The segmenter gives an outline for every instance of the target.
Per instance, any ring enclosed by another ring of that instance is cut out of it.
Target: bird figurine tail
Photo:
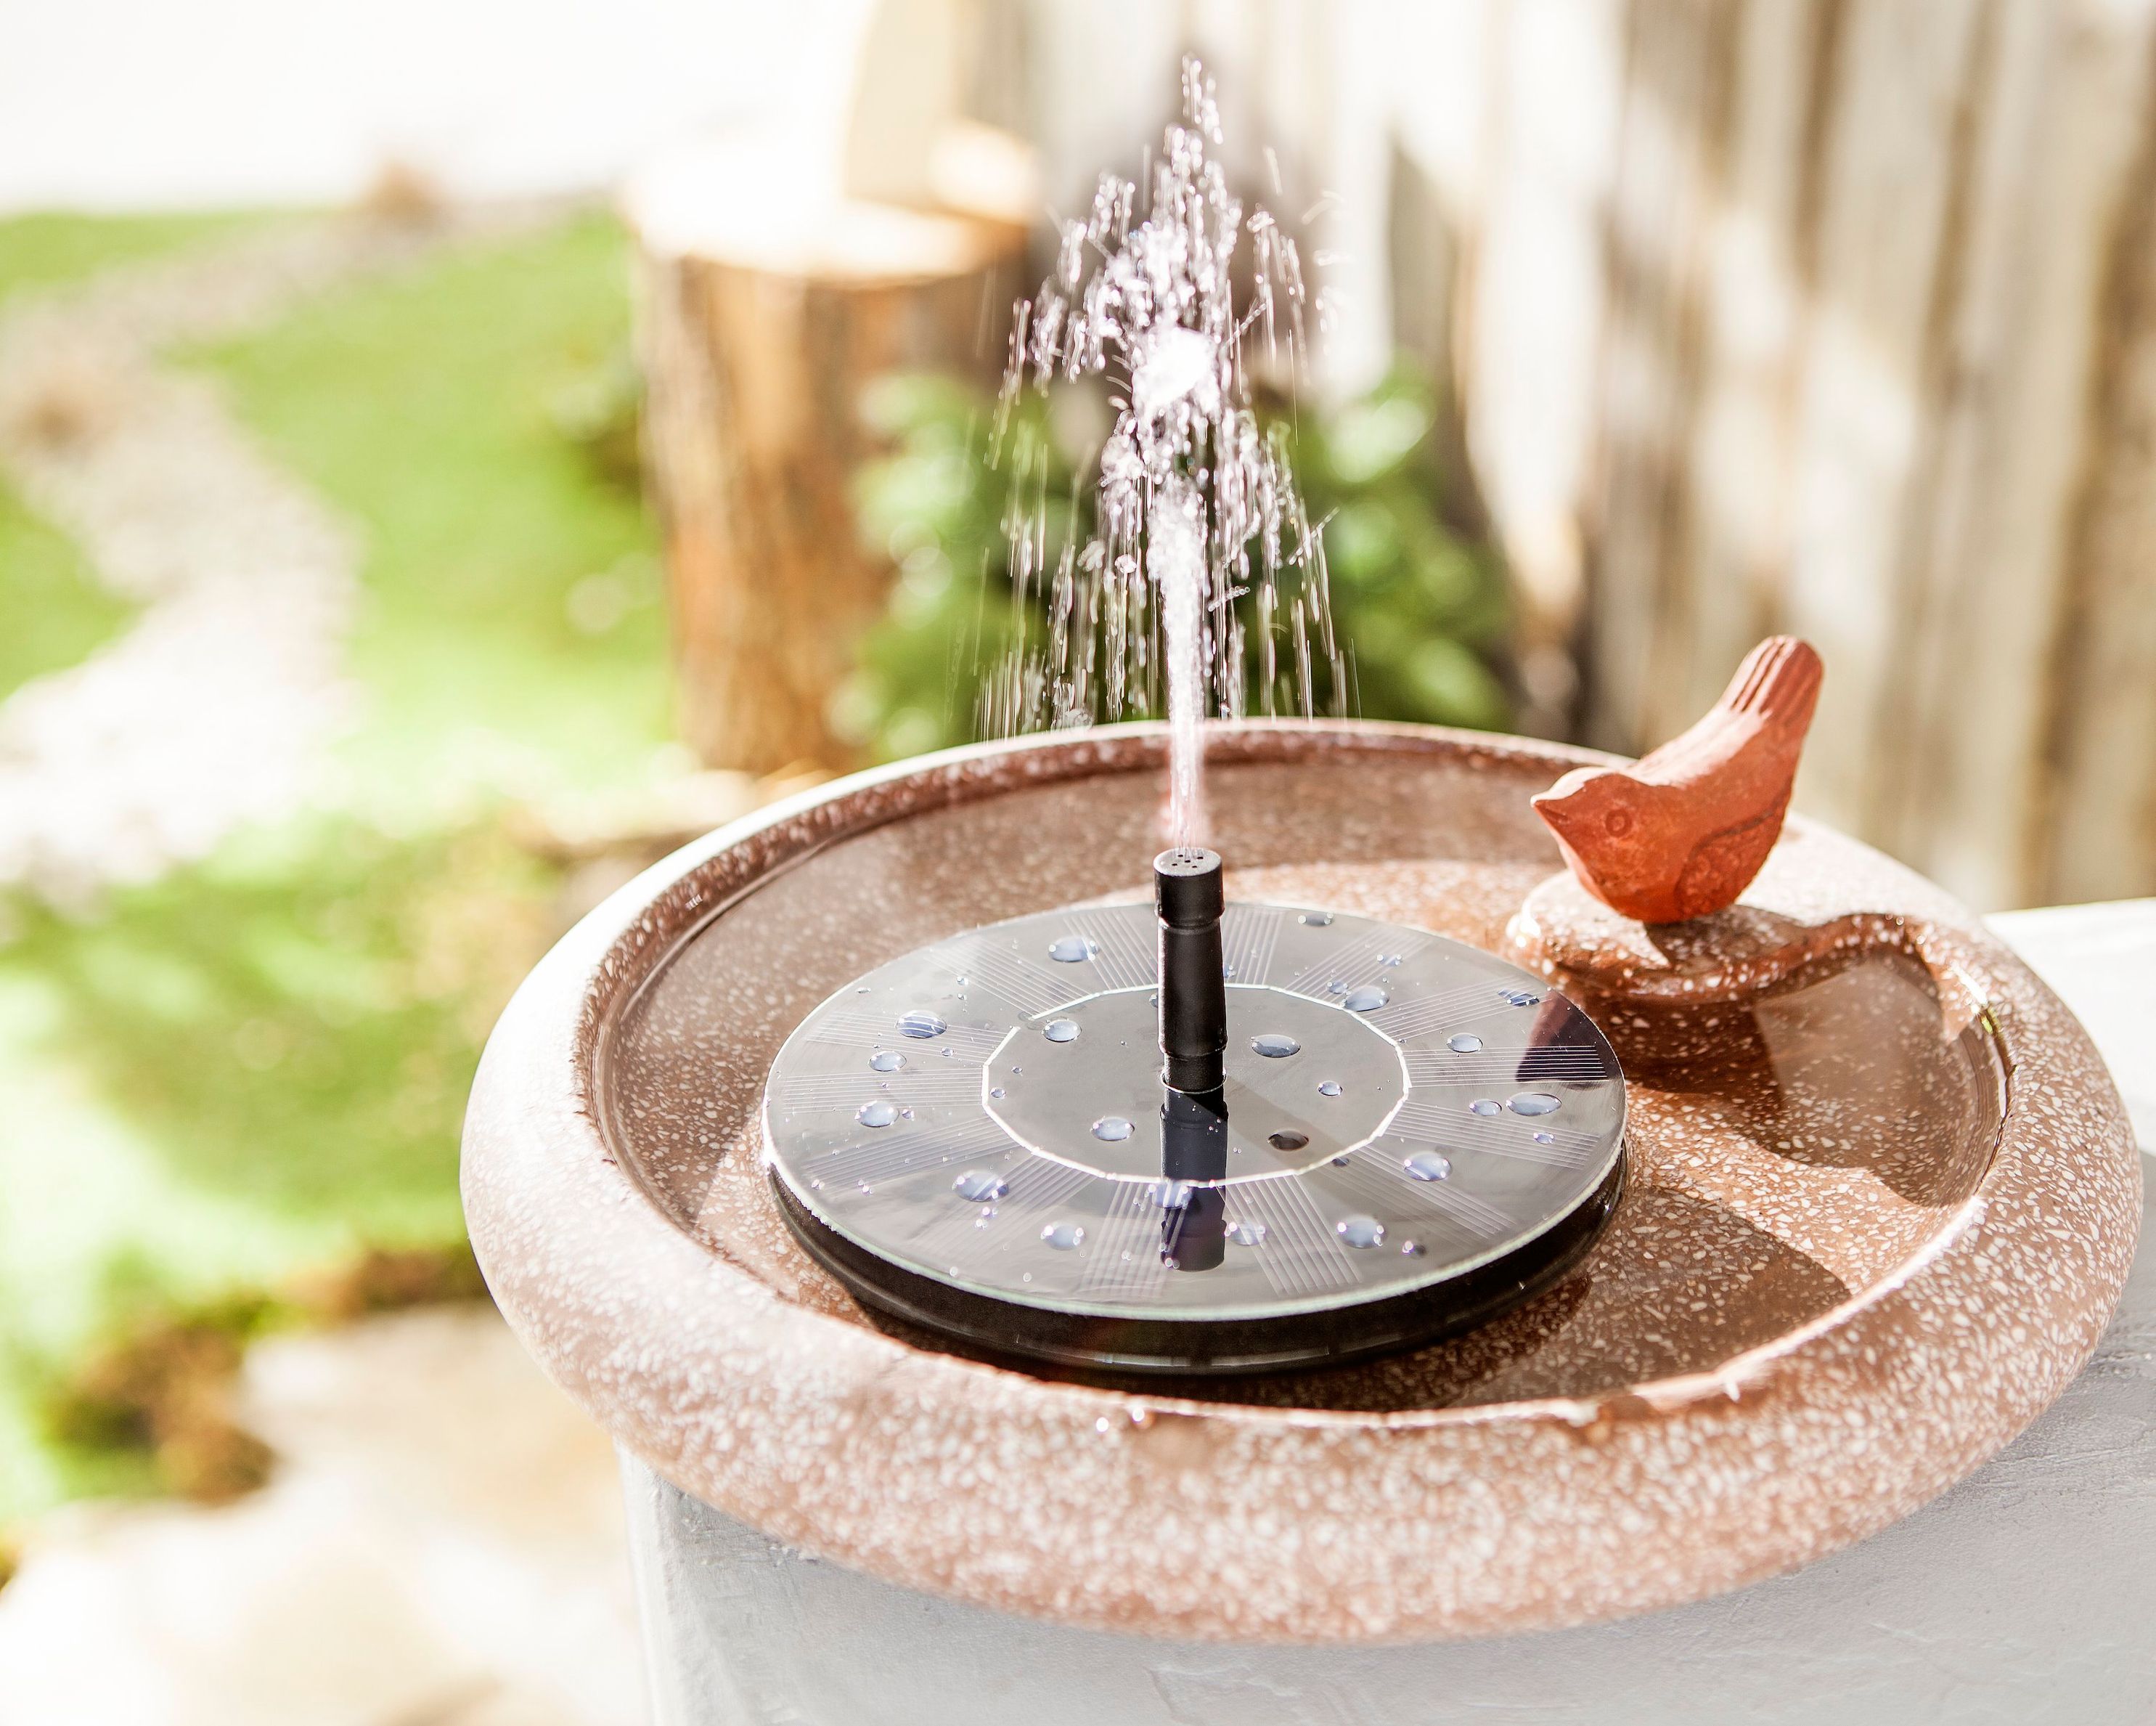
[[[1823,676],[1820,657],[1807,643],[1779,635],[1762,642],[1743,660],[1722,697],[1697,724],[1629,768],[1577,768],[1532,802],[1556,836],[1566,862],[1583,888],[1620,913],[1649,923],[1671,923],[1711,914],[1733,903],[1763,863],[1779,833]]]
[[[1776,634],[1762,641],[1745,657],[1717,705],[1739,712],[1752,712],[1774,722],[1794,726],[1799,742],[1810,724],[1823,676],[1823,666],[1816,650],[1798,638]]]

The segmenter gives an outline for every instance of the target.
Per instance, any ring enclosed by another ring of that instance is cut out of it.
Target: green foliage
[[[119,217],[49,212],[19,216],[0,223],[0,302],[20,292],[60,286],[107,268],[147,259],[177,249],[260,223],[265,218],[259,213],[192,213]]]
[[[603,475],[560,404],[622,352],[629,327],[624,236],[594,216],[328,292],[273,326],[194,355],[270,455],[321,491],[362,546],[361,605],[346,665],[357,696],[351,726],[308,810],[234,837],[210,857],[71,919],[0,897],[0,1524],[66,1496],[240,1481],[246,1451],[180,1420],[188,1359],[213,1369],[299,1282],[395,1251],[439,1256],[461,1242],[456,1153],[464,1097],[491,1018],[553,932],[559,871],[517,845],[506,813],[518,801],[634,784],[677,769],[654,531],[635,496]],[[77,658],[118,624],[75,548],[0,497],[0,685]],[[63,274],[54,235],[0,223],[0,294],[13,260],[36,253],[43,280]],[[140,254],[132,223],[65,231],[75,260]]]
[[[1076,389],[1045,401],[1029,393],[1015,406],[1000,464],[990,460],[992,403],[940,378],[911,375],[886,378],[868,393],[864,414],[892,447],[863,473],[858,504],[867,542],[891,556],[898,571],[887,613],[860,642],[857,671],[839,696],[838,725],[880,760],[892,759],[969,740],[978,734],[981,680],[1016,640],[1038,640],[1047,626],[1041,611],[1014,601],[1005,520],[1014,506],[1043,513],[1049,556],[1091,532],[1091,494],[1080,481],[1086,439],[1067,428],[1086,405]],[[1403,370],[1368,396],[1299,430],[1280,408],[1260,409],[1268,432],[1284,431],[1311,520],[1322,522],[1336,628],[1350,660],[1354,711],[1366,717],[1493,728],[1506,722],[1507,699],[1487,660],[1507,622],[1502,574],[1491,552],[1450,530],[1440,516],[1428,389]]]
[[[314,485],[362,528],[367,549],[364,600],[349,655],[367,706],[346,753],[361,796],[392,821],[457,809],[476,794],[593,789],[649,777],[650,761],[672,732],[657,536],[637,496],[597,472],[585,449],[563,434],[560,407],[616,362],[629,336],[624,235],[611,218],[592,215],[506,245],[458,253],[412,275],[359,285],[302,309],[278,326],[203,354],[249,424],[285,465]]]
[[[0,1294],[7,1316],[0,1372],[19,1409],[45,1405],[81,1353],[184,1307],[249,1307],[256,1291],[380,1247],[441,1250],[462,1240],[455,1168],[462,1106],[490,1019],[548,933],[556,877],[489,822],[421,835],[395,835],[333,816],[244,835],[206,864],[115,895],[96,917],[80,921],[18,904],[13,939],[0,948],[0,1076],[11,1095],[10,1131],[0,1136],[0,1184],[30,1199],[0,1217]],[[0,1512],[61,1492],[118,1487],[96,1424],[72,1403],[43,1440],[44,1461],[0,1466]]]
[[[117,633],[133,608],[101,587],[72,542],[38,517],[9,488],[0,485],[0,698],[36,676],[74,664]],[[260,218],[212,215],[112,218],[45,212],[0,221],[0,305],[21,294],[57,288],[106,267],[147,259],[185,244],[229,232]]]
[[[1297,439],[1293,462],[1312,519],[1323,521],[1336,629],[1351,658],[1360,716],[1496,730],[1507,723],[1508,702],[1486,657],[1502,640],[1508,619],[1502,571],[1491,551],[1449,530],[1438,510],[1438,472],[1431,455],[1432,409],[1426,387],[1404,370]]]
[[[103,588],[73,543],[28,509],[8,487],[0,484],[0,699],[36,676],[70,666],[117,634],[133,609]]]

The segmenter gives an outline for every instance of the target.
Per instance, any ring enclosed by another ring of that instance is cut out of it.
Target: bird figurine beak
[[[1579,805],[1585,786],[1609,769],[1584,768],[1568,772],[1548,790],[1531,799],[1533,809],[1560,838],[1574,837],[1585,817]]]

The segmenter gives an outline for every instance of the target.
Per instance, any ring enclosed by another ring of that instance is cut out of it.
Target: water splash
[[[1294,483],[1284,424],[1262,428],[1252,403],[1254,369],[1293,387],[1306,359],[1304,277],[1295,243],[1262,207],[1246,212],[1207,148],[1222,141],[1213,84],[1195,59],[1183,62],[1183,123],[1166,129],[1141,216],[1135,183],[1104,175],[1087,220],[1065,223],[1056,271],[1018,311],[998,418],[998,447],[1009,449],[1013,411],[1022,393],[1091,378],[1106,383],[1116,412],[1099,455],[1093,536],[1050,550],[1045,485],[1029,487],[1020,449],[1007,522],[1015,607],[1045,609],[1046,630],[1026,634],[983,684],[982,731],[994,736],[1167,711],[1172,727],[1168,843],[1194,845],[1205,839],[1201,775],[1205,714],[1282,711],[1344,711],[1348,678],[1333,629],[1323,547]]]

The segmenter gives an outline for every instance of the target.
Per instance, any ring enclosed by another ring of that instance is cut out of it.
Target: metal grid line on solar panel
[[[1424,1049],[1408,1050],[1406,1066],[1412,1086],[1465,1086],[1494,1085],[1501,1087],[1526,1086],[1543,1081],[1563,1084],[1594,1084],[1614,1076],[1606,1059],[1591,1047],[1563,1048],[1475,1051],[1466,1054]]]
[[[1252,1182],[1232,1189],[1229,1201],[1236,1216],[1260,1222],[1265,1230],[1264,1239],[1252,1250],[1261,1271],[1276,1293],[1290,1297],[1313,1295],[1353,1285],[1356,1279],[1345,1248],[1300,1183],[1291,1179]]]
[[[1600,1147],[1590,1135],[1575,1133],[1568,1135],[1553,1135],[1554,1142],[1548,1145],[1537,1143],[1531,1138],[1501,1138],[1495,1135],[1478,1136],[1471,1148],[1476,1153],[1549,1168],[1573,1169],[1585,1166]]]
[[[1011,1169],[1005,1194],[996,1201],[997,1219],[992,1228],[980,1232],[973,1249],[961,1260],[963,1271],[984,1279],[1001,1260],[1037,1244],[1040,1228],[1056,1220],[1096,1178],[1081,1169],[1032,1154]]]
[[[1223,919],[1224,963],[1232,981],[1256,985],[1266,982],[1285,913],[1276,908],[1242,904],[1229,904]]]
[[[970,1201],[963,1199],[952,1189],[950,1212],[924,1226],[909,1244],[922,1258],[948,1263],[953,1257],[964,1258],[982,1235],[983,1214],[993,1219],[987,1225],[993,1228],[999,1219],[1002,1194],[993,1200]],[[1009,1158],[1027,1154],[1013,1147],[1005,1158],[983,1158],[973,1160],[1003,1175],[1008,1190]]]
[[[997,942],[985,939],[968,944],[963,953],[965,974],[1029,1017],[1070,1003],[1092,991],[1086,979],[1057,977]],[[1055,972],[1074,968],[1055,964]]]
[[[1517,1227],[1517,1220],[1498,1207],[1459,1188],[1450,1179],[1424,1182],[1408,1177],[1398,1156],[1387,1157],[1373,1147],[1351,1153],[1344,1166],[1334,1165],[1344,1187],[1362,1194],[1382,1210],[1393,1210],[1404,1202],[1431,1208],[1481,1239],[1493,1239]]]
[[[1070,923],[1073,932],[1094,943],[1099,950],[1091,960],[1071,967],[1075,971],[1090,962],[1101,989],[1111,990],[1149,986],[1157,980],[1157,957],[1153,948],[1154,921],[1150,910],[1142,907],[1098,909],[1071,914]]]
[[[1319,999],[1329,999],[1328,984],[1335,981],[1351,985],[1380,969],[1379,958],[1394,951],[1406,951],[1398,931],[1382,927],[1361,934],[1297,973],[1285,987],[1291,991]]]
[[[1410,1094],[1389,1122],[1387,1131],[1397,1136],[1477,1142],[1516,1133],[1523,1137],[1530,1132],[1528,1122],[1537,1123],[1537,1130],[1558,1132],[1548,1116],[1521,1116],[1502,1107],[1502,1099],[1492,1097],[1486,1100],[1501,1103],[1499,1113],[1479,1115],[1465,1104]]]
[[[1081,1296],[1138,1297],[1155,1292],[1168,1272],[1160,1252],[1162,1211],[1148,1184],[1120,1182],[1096,1234],[1082,1248],[1090,1259],[1077,1290]]]
[[[774,1091],[783,1107],[790,1111],[855,1106],[877,1097],[903,1106],[923,1107],[973,1101],[978,1095],[983,1076],[981,1066],[939,1061],[934,1068],[904,1069],[886,1075],[865,1068],[860,1073],[825,1074],[788,1079]]]
[[[1435,1032],[1456,1030],[1462,1023],[1505,1006],[1494,986],[1476,984],[1445,991],[1422,998],[1391,1004],[1369,1015],[1370,1020],[1397,1041],[1404,1043]]]
[[[848,1184],[870,1184],[942,1164],[962,1157],[983,1155],[996,1148],[1009,1148],[1013,1142],[992,1120],[970,1122],[942,1133],[930,1127],[900,1133],[891,1139],[861,1140],[824,1154],[811,1165],[814,1178]]]

